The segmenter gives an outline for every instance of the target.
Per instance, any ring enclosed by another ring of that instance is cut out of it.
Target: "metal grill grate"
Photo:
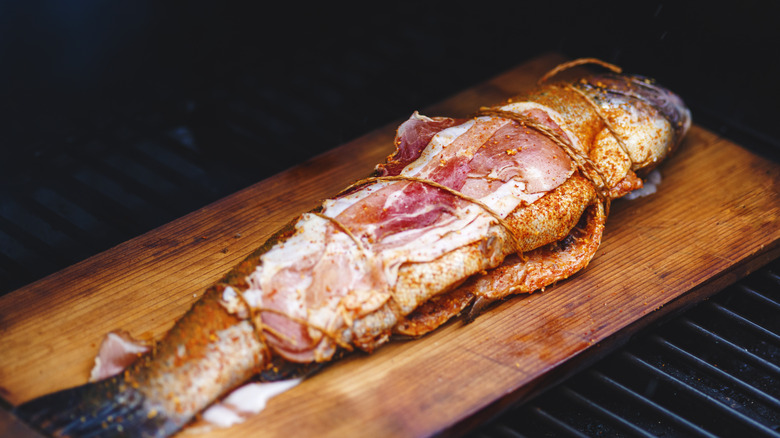
[[[652,329],[593,366],[529,402],[510,410],[468,436],[473,438],[504,437],[662,436],[685,437],[748,436],[780,437],[780,321],[777,317],[780,307],[780,259],[683,314]]]

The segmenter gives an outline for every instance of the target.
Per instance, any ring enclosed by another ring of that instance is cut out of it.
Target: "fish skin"
[[[654,166],[676,146],[690,123],[690,114],[679,99],[669,98],[663,88],[635,85],[646,80],[611,76],[573,84],[547,84],[512,101],[525,100],[544,105],[560,114],[576,137],[582,153],[597,161],[609,191],[605,200],[597,191],[595,182],[577,171],[563,184],[530,205],[522,205],[507,217],[507,225],[493,225],[483,240],[457,249],[432,262],[407,264],[401,268],[393,298],[371,313],[354,318],[347,327],[337,334],[339,349],[332,359],[355,347],[370,352],[389,340],[395,327],[416,318],[420,330],[410,329],[409,333],[416,335],[432,330],[469,306],[480,296],[479,292],[458,288],[469,276],[498,267],[510,254],[533,250],[565,240],[585,210],[623,195],[642,183],[636,175]],[[148,354],[142,356],[121,374],[102,381],[50,394],[21,405],[13,411],[20,417],[52,436],[136,436],[165,437],[176,433],[217,398],[254,376],[274,380],[281,376],[304,376],[319,368],[310,364],[298,364],[280,359],[265,342],[265,333],[257,312],[241,299],[231,307],[225,304],[226,287],[244,291],[249,286],[246,277],[256,269],[261,256],[294,233],[294,220],[278,232],[207,291]],[[615,109],[598,106],[615,96],[627,96],[650,106],[661,101],[662,107],[655,112],[668,119],[671,128],[662,148],[635,151],[611,139],[609,120],[619,121],[599,112]],[[427,315],[413,312],[435,298],[444,300]],[[643,157],[641,165],[626,161],[632,154]],[[619,92],[611,92],[603,83],[619,83]],[[548,284],[559,279],[553,275]]]
[[[151,352],[140,357],[122,373],[106,379],[44,396],[21,405],[15,409],[15,414],[51,436],[127,436],[160,437],[169,436],[179,430],[206,406],[228,390],[244,382],[260,371],[264,349],[252,325],[228,312],[221,303],[221,287],[216,286],[209,289],[154,347]]]
[[[208,290],[206,294],[166,335],[152,354],[145,355],[125,371],[125,383],[139,389],[144,394],[150,409],[164,414],[181,427],[206,406],[228,390],[241,384],[259,372],[267,351],[250,322],[228,312],[221,303],[221,287],[216,287]]]

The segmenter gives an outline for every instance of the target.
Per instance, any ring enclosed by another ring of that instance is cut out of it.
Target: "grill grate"
[[[511,409],[471,434],[471,438],[540,436],[672,436],[677,437],[762,436],[780,437],[780,321],[777,317],[780,306],[780,259],[772,263],[678,317],[654,327],[611,355],[533,400]]]

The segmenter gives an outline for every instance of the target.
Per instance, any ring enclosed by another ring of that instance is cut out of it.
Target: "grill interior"
[[[748,0],[721,10],[705,2],[649,2],[628,8],[624,2],[568,2],[551,4],[427,2],[345,7],[282,5],[275,10],[249,2],[224,3],[198,2],[137,2],[122,6],[80,0],[65,5],[0,3],[0,83],[2,88],[3,158],[0,162],[0,294],[7,293],[174,219],[331,148],[489,78],[540,53],[554,50],[571,58],[594,56],[655,78],[681,94],[692,108],[695,122],[775,161],[780,157],[780,126],[775,121],[774,103],[780,95],[779,69],[763,62],[780,36],[772,21],[780,10],[777,5]],[[680,317],[655,328],[598,364],[474,432],[472,436],[756,436],[777,434],[779,419],[778,262]]]
[[[770,22],[772,11],[755,16],[750,0],[725,12],[695,3],[646,3],[628,9],[624,2],[608,1],[598,6],[585,2],[566,2],[553,5],[486,2],[483,6],[441,1],[388,5],[373,9],[348,4],[340,11],[327,6],[308,6],[303,12],[288,4],[271,11],[244,1],[232,4],[136,2],[122,6],[80,0],[64,7],[53,4],[0,4],[0,81],[3,97],[3,158],[0,162],[0,293],[6,293],[185,214],[313,156],[485,80],[540,53],[555,50],[572,58],[594,56],[652,77],[681,94],[692,107],[695,121],[775,159],[780,149],[780,128],[765,96],[780,96],[780,83],[763,79],[778,71],[762,63],[765,41],[778,41],[778,32]]]

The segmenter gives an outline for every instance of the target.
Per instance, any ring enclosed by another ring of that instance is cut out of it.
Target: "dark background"
[[[569,57],[597,57],[658,80],[683,96],[692,108],[694,121],[776,161],[780,145],[778,68],[772,64],[780,50],[780,34],[774,24],[780,14],[779,2],[747,0],[737,2],[605,1],[527,2],[455,1],[342,3],[162,1],[74,1],[0,1],[0,294],[14,289],[178,217],[295,164],[489,78],[547,51],[555,51]]]

